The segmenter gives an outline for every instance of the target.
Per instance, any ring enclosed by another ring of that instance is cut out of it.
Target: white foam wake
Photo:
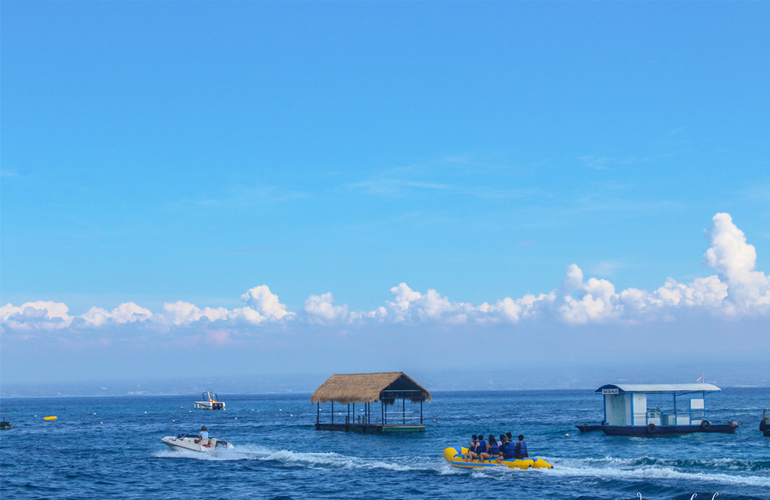
[[[620,480],[644,479],[649,480],[672,479],[770,488],[770,475],[729,474],[713,471],[687,471],[669,464],[639,465],[638,460],[607,457],[600,459],[572,459],[543,457],[555,468],[524,471],[517,469],[490,468],[481,470],[475,469],[470,472],[472,477],[493,477],[503,480],[511,474],[525,473],[529,474],[542,473],[549,476],[610,478]],[[230,449],[223,449],[205,453],[167,449],[155,453],[155,457],[184,458],[202,460],[252,460],[277,462],[293,466],[315,468],[315,467],[401,471],[431,471],[440,475],[469,473],[469,471],[452,467],[441,458],[433,457],[409,457],[371,458],[348,456],[336,453],[299,452],[283,449],[273,449],[258,445],[246,444]]]
[[[182,450],[163,450],[155,453],[155,457],[172,458],[186,458],[202,460],[248,460],[273,461],[293,465],[312,467],[333,467],[355,469],[380,469],[396,471],[431,470],[443,473],[442,466],[448,466],[444,461],[436,458],[414,457],[377,458],[352,457],[331,452],[323,453],[299,452],[283,449],[277,450],[258,445],[247,444],[237,446],[232,450],[228,449],[216,450],[204,453]]]
[[[673,466],[664,464],[644,465],[634,464],[635,460],[607,457],[603,459],[559,459],[547,460],[554,465],[554,469],[544,470],[547,474],[557,476],[577,476],[611,478],[620,480],[639,479],[661,479],[684,480],[759,487],[770,487],[770,476],[764,475],[735,475],[712,471],[685,471]]]

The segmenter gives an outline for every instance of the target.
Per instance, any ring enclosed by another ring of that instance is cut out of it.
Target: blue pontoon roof
[[[600,393],[606,389],[617,389],[619,393],[678,393],[701,392],[714,392],[722,390],[715,385],[703,383],[690,383],[688,384],[606,384],[595,391]]]

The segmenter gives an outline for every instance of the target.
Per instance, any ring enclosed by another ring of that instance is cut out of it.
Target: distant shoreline
[[[120,398],[163,397],[194,397],[197,392],[175,392],[171,393],[141,392],[114,394],[78,394],[74,393],[64,394],[7,394],[0,390],[0,399],[32,399],[73,398]],[[597,388],[535,388],[531,389],[473,389],[451,390],[435,390],[431,391],[434,395],[463,393],[472,394],[497,393],[556,392],[594,392]],[[310,397],[313,391],[300,391],[287,390],[283,391],[249,392],[219,392],[223,400],[227,397],[258,396],[287,396]],[[721,389],[724,391],[736,389],[770,389],[770,386],[748,385],[734,385]]]

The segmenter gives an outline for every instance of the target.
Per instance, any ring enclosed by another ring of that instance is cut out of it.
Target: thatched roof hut
[[[356,403],[370,403],[382,400],[383,404],[393,404],[395,397],[422,402],[431,400],[431,395],[427,390],[403,372],[381,372],[379,373],[345,374],[334,374],[311,395],[311,403],[322,403],[333,402],[345,404]],[[383,391],[389,391],[383,396]]]

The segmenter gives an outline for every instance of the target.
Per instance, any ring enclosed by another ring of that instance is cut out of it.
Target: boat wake
[[[452,467],[439,457],[384,457],[370,458],[350,456],[330,452],[326,453],[300,452],[283,449],[273,449],[258,445],[245,444],[231,449],[216,450],[206,453],[187,451],[163,450],[156,452],[154,456],[162,458],[179,458],[216,461],[249,460],[282,465],[289,467],[382,470],[401,472],[425,472],[438,475],[468,474],[472,477],[495,478],[501,480],[514,477],[530,477],[534,474],[540,477],[577,477],[616,480],[684,480],[722,484],[770,488],[770,463],[723,459],[701,460],[670,460],[645,457],[632,459],[606,457],[601,459],[543,457],[555,468],[524,471],[516,469],[495,468],[469,470]]]
[[[636,459],[622,459],[607,457],[603,459],[553,459],[554,469],[545,472],[550,475],[568,477],[593,477],[618,480],[663,480],[667,479],[761,487],[770,487],[770,464],[763,462],[753,462],[742,460],[715,459],[711,460],[670,460],[645,457]],[[750,474],[753,472],[766,472],[760,475]]]
[[[220,461],[229,460],[251,460],[281,463],[290,466],[297,466],[311,468],[375,469],[398,471],[431,471],[441,474],[449,474],[456,473],[444,460],[436,457],[383,457],[371,458],[348,456],[332,452],[324,453],[299,452],[283,449],[278,450],[256,445],[239,445],[232,449],[217,450],[206,453],[202,453],[189,451],[163,450],[157,452],[153,455],[160,458],[187,458],[191,459]]]

